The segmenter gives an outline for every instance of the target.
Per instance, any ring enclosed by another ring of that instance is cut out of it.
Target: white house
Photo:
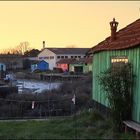
[[[44,60],[49,63],[49,69],[52,70],[53,70],[54,67],[56,67],[56,62],[60,60],[60,59],[71,58],[81,58],[85,57],[85,53],[90,49],[88,48],[45,48],[44,45],[44,40],[43,42],[43,47],[42,51],[38,54],[38,60]]]

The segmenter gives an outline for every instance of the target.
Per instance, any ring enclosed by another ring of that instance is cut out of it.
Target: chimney
[[[43,41],[43,50],[45,47],[45,41]]]
[[[114,20],[110,22],[111,32],[111,41],[114,41],[116,39],[116,35],[117,27],[119,23],[115,21],[115,18],[112,19]]]

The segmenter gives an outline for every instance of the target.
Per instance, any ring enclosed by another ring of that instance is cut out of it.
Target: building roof
[[[76,60],[71,63],[72,64],[81,64],[85,63],[85,58],[80,58],[78,59],[74,59]]]
[[[47,60],[39,60],[39,62],[37,63],[39,63],[43,62],[48,63]]]
[[[9,63],[17,62],[16,63],[18,62],[18,66],[20,62],[21,65],[23,63],[21,63],[23,59],[22,55],[14,54],[0,54],[0,62],[6,64],[4,65],[9,65]]]
[[[31,64],[34,65],[32,64],[37,64],[41,61],[37,60],[30,60]]]
[[[68,59],[62,59],[58,61],[57,60],[57,64],[69,64],[73,62],[74,61],[76,60],[74,59],[70,59],[66,58]]]
[[[85,58],[73,59],[62,59],[57,62],[57,64],[81,64],[88,63],[92,63],[92,59],[90,56],[89,58]]]
[[[92,57],[86,57],[85,62],[85,63],[90,64],[92,63]]]
[[[55,53],[56,54],[65,54],[63,55],[68,54],[84,54],[90,49],[88,48],[45,48]]]
[[[88,63],[86,64],[92,63],[92,58],[91,57],[88,57],[84,58],[74,59],[76,60],[71,63],[72,64],[83,64]]]
[[[22,55],[18,54],[0,54],[0,58],[22,58]]]
[[[88,49],[90,50],[86,53],[89,54],[95,53],[100,51],[115,50],[119,50],[126,49],[130,48],[135,47],[140,44],[140,19],[139,19],[135,21],[124,28],[120,30],[117,32],[116,33],[116,39],[112,41],[110,36],[103,41],[98,44],[90,49]]]

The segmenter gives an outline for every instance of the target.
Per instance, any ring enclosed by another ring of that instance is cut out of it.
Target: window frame
[[[50,59],[54,59],[54,56],[50,56]]]
[[[60,59],[62,57],[58,56],[57,55],[57,59]]]
[[[127,64],[129,61],[127,56],[111,56],[110,59],[111,67],[114,67],[116,62],[117,65],[115,66],[119,65],[119,62],[121,67],[121,64],[124,64],[122,63]]]

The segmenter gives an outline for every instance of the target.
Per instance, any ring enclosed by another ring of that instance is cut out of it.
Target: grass
[[[113,133],[111,125],[110,127],[110,122],[106,120],[96,112],[86,112],[88,111],[81,113],[80,115],[76,115],[76,119],[75,117],[62,119],[52,119],[44,121],[34,121],[30,120],[28,121],[24,121],[16,122],[18,121],[6,122],[0,122],[0,139],[76,139],[74,138],[83,139],[110,139],[114,138],[114,134]],[[128,139],[134,139],[134,136],[130,134],[118,134],[116,135],[117,137],[115,138]]]

